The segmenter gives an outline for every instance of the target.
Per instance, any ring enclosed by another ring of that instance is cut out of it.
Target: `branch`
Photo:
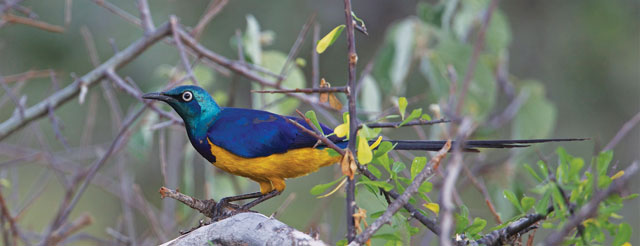
[[[368,228],[356,237],[356,239],[349,244],[351,246],[363,244],[379,229],[385,224],[389,222],[394,214],[399,211],[402,206],[409,203],[409,200],[422,184],[433,172],[432,167],[438,166],[440,161],[446,156],[451,147],[451,141],[449,140],[442,148],[435,157],[430,160],[426,168],[422,169],[420,173],[416,176],[414,180],[396,200],[388,206],[385,212]]]
[[[216,245],[306,245],[315,246],[326,245],[325,243],[293,228],[273,218],[270,218],[258,213],[252,213],[241,213],[231,217],[199,228],[187,234],[181,236],[163,244],[160,246],[174,246],[178,245],[185,246]]]
[[[359,123],[358,122],[356,111],[356,101],[357,97],[356,84],[356,70],[357,58],[355,43],[354,26],[354,22],[352,14],[351,0],[344,0],[344,9],[346,29],[348,56],[348,79],[347,86],[350,92],[347,96],[348,98],[348,108],[350,124],[350,138],[348,144],[348,148],[352,153],[356,154],[355,141]],[[351,179],[347,179],[346,192],[346,203],[347,225],[347,240],[350,242],[354,240],[356,236],[354,216],[353,216],[356,210],[355,197],[355,180]],[[356,158],[356,166],[358,164]]]
[[[110,69],[114,70],[123,66],[136,57],[145,50],[169,34],[170,28],[169,24],[165,23],[159,27],[153,32],[146,36],[138,40],[125,49],[118,53],[98,67],[80,78],[73,83],[57,92],[33,106],[25,110],[23,119],[18,115],[13,115],[12,117],[0,124],[0,140],[5,138],[17,130],[23,127],[28,123],[46,115],[50,107],[55,109],[80,93],[81,88],[86,88],[92,86],[105,77],[106,72]]]
[[[445,119],[432,120],[430,121],[419,119],[421,120],[415,120],[402,124],[402,122],[391,122],[373,123],[365,124],[367,127],[372,128],[396,128],[409,126],[420,125],[430,125],[442,123],[446,123],[451,122],[451,120]],[[362,124],[358,128],[358,129],[362,128]]]
[[[308,94],[313,93],[334,93],[336,92],[349,93],[348,87],[324,87],[320,88],[298,88],[294,89],[274,90],[251,90],[252,93],[267,93],[271,94],[278,93],[304,93]]]
[[[29,18],[18,16],[11,14],[7,14],[1,17],[3,18],[1,19],[9,23],[15,23],[22,24],[30,26],[47,31],[57,33],[62,33],[64,32],[64,28],[59,26],[50,24],[42,21],[36,20]]]

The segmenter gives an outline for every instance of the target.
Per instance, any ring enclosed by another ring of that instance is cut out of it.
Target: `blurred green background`
[[[516,1],[500,1],[499,7],[510,31],[508,46],[508,68],[513,80],[536,79],[544,85],[544,95],[558,109],[551,137],[589,137],[589,142],[563,144],[569,153],[589,160],[594,152],[606,145],[624,123],[640,112],[640,2],[633,0],[607,1],[594,0],[576,1]],[[5,25],[0,30],[0,73],[5,76],[33,69],[55,69],[61,86],[70,85],[72,72],[80,76],[93,69],[79,28],[86,26],[92,33],[101,61],[108,59],[114,53],[108,39],[113,39],[118,48],[123,49],[142,35],[142,31],[90,1],[73,1],[72,20],[64,33],[51,33],[21,25]],[[232,178],[219,172],[185,146],[184,130],[177,126],[152,132],[147,129],[156,120],[154,113],[147,113],[141,127],[134,134],[124,158],[124,167],[141,190],[147,201],[161,210],[170,208],[173,202],[160,200],[157,190],[164,182],[161,174],[158,141],[160,131],[167,131],[168,162],[180,164],[168,168],[181,190],[202,197],[207,193],[215,198],[257,190],[257,185],[240,178]],[[200,43],[224,56],[237,59],[234,37],[236,30],[246,31],[247,15],[253,15],[263,30],[272,30],[274,42],[261,48],[287,54],[308,16],[316,12],[322,35],[344,22],[342,1],[230,1],[205,29]],[[338,167],[328,167],[308,176],[288,181],[288,187],[284,194],[261,205],[257,209],[267,215],[275,211],[290,194],[295,193],[292,203],[277,218],[301,231],[318,230],[323,240],[333,243],[342,238],[345,230],[343,193],[318,200],[308,192],[314,185],[334,180],[339,174]],[[67,156],[83,166],[90,166],[95,156],[83,157],[78,152],[102,153],[117,132],[110,108],[103,100],[100,85],[90,89],[87,102],[81,105],[74,99],[55,111],[65,128],[61,130],[76,155]],[[20,205],[46,175],[46,189],[20,219],[21,225],[39,232],[49,223],[62,198],[63,187],[54,175],[45,174],[45,166],[28,162],[0,167],[0,176],[13,182],[8,190],[14,206]],[[421,1],[398,1],[369,0],[353,2],[354,12],[365,21],[370,36],[356,34],[359,72],[376,55],[382,56],[390,27],[419,14]],[[130,76],[144,92],[159,90],[168,82],[167,74],[180,60],[175,48],[160,42],[117,72],[122,76]],[[82,231],[99,238],[110,238],[107,228],[124,231],[121,201],[101,188],[91,187],[72,214],[72,219],[87,210],[95,219],[95,223]],[[249,98],[251,84],[244,78],[225,77],[204,66],[198,66],[196,73],[216,99],[224,101],[233,96],[236,107],[253,107]],[[392,107],[392,97],[422,95],[428,99],[409,105],[426,109],[429,103],[439,102],[432,95],[419,61],[412,59],[402,90],[383,90],[382,108]],[[153,0],[150,5],[155,25],[165,22],[170,14],[176,15],[184,26],[195,26],[210,1],[167,1]],[[320,58],[320,75],[335,86],[343,85],[347,77],[346,41],[344,34]],[[639,158],[640,128],[636,127],[615,148],[614,162],[620,170]],[[45,22],[64,25],[64,0],[27,1],[22,4],[29,7]],[[20,93],[28,96],[27,105],[32,105],[50,94],[51,82],[47,77],[26,82]],[[502,175],[487,175],[485,180],[501,213],[509,213],[501,193],[513,180]],[[626,204],[622,214],[634,229],[631,244],[640,244],[640,202],[636,199]],[[36,149],[43,149],[28,126],[1,142]],[[51,149],[61,155],[69,155],[56,138],[49,121],[44,118],[32,124],[41,128]],[[174,216],[182,222],[170,230],[169,238],[177,236],[177,231],[196,224],[190,211],[179,204]],[[311,38],[310,34],[299,52],[308,65],[301,68],[304,86],[311,86]],[[480,197],[474,190],[468,189],[461,194],[474,215],[490,218],[483,204],[470,205]],[[83,141],[91,97],[97,97],[95,124],[89,142]],[[141,103],[116,89],[120,111],[126,112]],[[385,203],[361,193],[357,202],[368,209],[379,209]],[[149,236],[149,227],[143,215],[135,212],[137,235]],[[385,131],[386,135],[396,138],[415,138],[415,130],[409,129]],[[118,158],[114,158],[100,171],[109,177],[116,177]],[[133,1],[111,1],[137,17],[137,9]],[[15,107],[10,100],[0,108],[0,120],[10,117]],[[479,136],[510,138],[509,131],[495,130]],[[535,146],[543,155],[552,155],[557,144]],[[416,246],[431,240],[428,234],[421,233],[412,240]],[[0,162],[12,161],[15,155],[4,150],[0,155]],[[538,158],[531,151],[521,162],[534,162]],[[637,179],[630,187],[633,192],[640,191]],[[235,95],[227,94],[235,82]],[[3,91],[2,101],[8,96]],[[301,105],[303,111],[310,107]]]

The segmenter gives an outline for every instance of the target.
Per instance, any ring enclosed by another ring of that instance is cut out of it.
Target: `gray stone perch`
[[[322,246],[327,245],[322,241],[318,240],[283,223],[273,218],[270,218],[258,213],[249,212],[245,212],[199,228],[187,234],[183,235],[161,245],[162,246],[179,246],[236,245],[299,245]]]

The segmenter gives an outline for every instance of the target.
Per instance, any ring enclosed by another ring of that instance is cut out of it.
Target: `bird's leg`
[[[255,193],[251,193],[234,196],[222,198],[218,202],[214,207],[212,213],[214,217],[218,217],[222,215],[225,208],[226,207],[231,207],[232,210],[236,210],[240,208],[236,206],[237,207],[230,206],[230,202],[248,199],[261,197],[263,194],[260,192],[253,192]]]
[[[276,190],[272,190],[271,192],[264,194],[260,196],[256,199],[246,204],[241,207],[243,210],[247,210],[258,204],[276,196],[282,193],[281,192],[281,191]]]

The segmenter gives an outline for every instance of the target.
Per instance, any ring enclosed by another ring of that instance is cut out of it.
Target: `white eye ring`
[[[188,91],[187,91],[183,93],[182,96],[183,101],[188,102],[192,100],[193,99],[193,95],[192,92]]]

